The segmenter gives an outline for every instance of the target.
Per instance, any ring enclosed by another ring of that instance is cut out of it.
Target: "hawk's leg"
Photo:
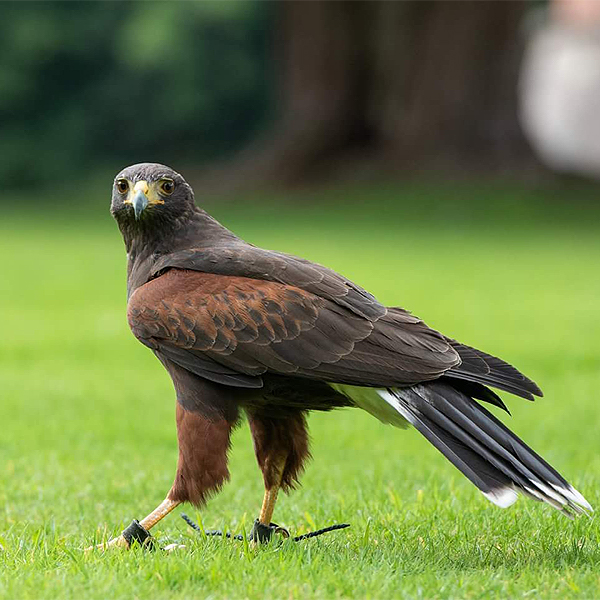
[[[269,479],[271,485],[267,485],[265,478],[265,491],[259,519],[259,523],[266,525],[270,525],[272,518],[279,490],[281,486],[283,471],[285,464],[285,458],[281,457],[279,461],[275,460],[270,466],[269,469],[271,472]]]
[[[167,498],[156,508],[152,512],[139,522],[139,524],[144,530],[148,531],[182,502],[178,501],[174,501]],[[113,547],[129,547],[129,543],[122,534],[117,537],[104,544],[97,545],[97,548],[102,549],[107,549]],[[90,551],[93,547],[85,549]]]
[[[286,409],[283,413],[281,407],[277,407],[272,415],[268,408],[248,411],[248,417],[258,463],[263,475],[265,492],[259,519],[260,524],[270,526],[279,490],[289,491],[294,488],[303,469],[305,460],[309,457],[308,436],[304,411]]]
[[[178,402],[176,412],[179,449],[179,459],[174,483],[165,500],[139,523],[144,529],[149,530],[171,512],[175,507],[184,502],[189,502],[197,506],[203,505],[210,494],[218,490],[229,477],[227,466],[227,454],[230,443],[230,433],[237,420],[237,414],[230,420],[216,414],[209,417],[198,412],[185,410]],[[98,547],[104,549],[111,547],[129,547],[128,541],[121,535]]]
[[[176,502],[189,502],[198,507],[202,506],[210,495],[218,491],[229,478],[227,463],[227,456],[230,446],[230,435],[238,420],[237,408],[232,407],[228,416],[215,413],[210,415],[196,410],[191,411],[184,408],[178,402],[176,412],[179,453],[178,465],[175,480],[167,498]]]

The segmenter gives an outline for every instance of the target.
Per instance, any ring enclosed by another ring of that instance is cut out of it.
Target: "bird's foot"
[[[107,550],[113,548],[130,548],[133,544],[137,544],[143,548],[152,550],[156,548],[156,542],[147,529],[142,526],[137,519],[134,519],[130,525],[122,532],[120,536],[116,537],[105,543],[89,547],[85,549],[86,553],[94,549]]]
[[[259,544],[268,543],[272,538],[273,534],[279,534],[285,539],[290,538],[290,532],[286,529],[274,523],[267,525],[256,519],[253,526],[249,539],[249,540],[255,544]]]

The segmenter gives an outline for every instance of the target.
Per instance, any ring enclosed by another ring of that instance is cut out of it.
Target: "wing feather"
[[[374,296],[359,286],[334,271],[316,263],[288,254],[257,248],[240,240],[236,243],[208,248],[197,248],[180,251],[168,254],[154,262],[151,268],[150,275],[154,277],[171,268],[194,270],[200,272],[226,276],[243,277],[259,280],[271,281],[291,286],[329,300],[368,320],[375,321],[388,311]]]
[[[375,322],[338,303],[300,288],[276,282],[175,269],[171,269],[136,290],[131,296],[128,307],[128,317],[132,332],[144,343],[183,367],[198,374],[206,370],[214,381],[222,374],[224,383],[236,374],[255,379],[265,373],[293,374],[306,378],[357,385],[378,386],[406,385],[437,378],[460,360],[450,344],[437,332],[427,327],[422,321],[406,312],[385,314]],[[242,378],[234,384],[241,385],[247,380]]]

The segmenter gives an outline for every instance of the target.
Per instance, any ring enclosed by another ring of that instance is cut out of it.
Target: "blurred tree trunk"
[[[484,167],[495,165],[501,168],[513,166],[529,153],[517,120],[517,83],[522,49],[519,43],[519,26],[528,3],[499,1],[489,2],[417,2],[386,2],[380,5],[380,25],[377,40],[380,91],[374,98],[383,102],[375,109],[377,131],[392,154],[405,159],[413,155],[419,160],[429,157],[445,162],[456,158],[459,164],[464,161],[480,163]]]
[[[280,71],[278,105],[282,110],[273,132],[250,152],[253,173],[268,179],[288,183],[326,174],[345,165],[353,170],[361,157],[391,170],[420,168],[477,169],[498,172],[535,163],[517,122],[517,82],[521,51],[519,27],[529,3],[500,0],[373,2],[366,0],[328,2],[298,0],[278,3],[276,59]]]

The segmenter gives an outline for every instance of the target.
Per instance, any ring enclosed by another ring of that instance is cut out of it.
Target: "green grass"
[[[297,533],[345,520],[353,527],[312,541],[250,551],[242,543],[196,537],[175,513],[156,527],[160,540],[183,541],[188,548],[172,554],[139,552],[81,553],[86,545],[120,531],[134,517],[141,518],[163,498],[173,479],[176,457],[173,391],[168,377],[154,357],[128,331],[125,318],[125,258],[121,239],[105,208],[75,209],[45,197],[29,209],[26,195],[4,210],[0,222],[3,263],[0,279],[0,597],[5,598],[457,598],[591,598],[600,596],[600,529],[596,516],[570,521],[550,508],[524,499],[506,511],[493,506],[416,432],[395,430],[355,410],[310,417],[314,456],[299,490],[279,501],[275,519]],[[212,213],[251,242],[303,255],[331,266],[365,286],[387,303],[403,305],[446,333],[512,361],[540,383],[547,396],[533,404],[504,395],[514,415],[503,419],[556,467],[595,505],[600,505],[598,433],[600,425],[599,208],[576,192],[528,192],[515,187],[466,187],[446,189],[414,184],[403,188],[292,194],[284,205],[249,197],[239,204],[210,202]],[[230,463],[232,482],[201,511],[203,525],[247,532],[259,508],[263,490],[245,423],[236,433]]]

